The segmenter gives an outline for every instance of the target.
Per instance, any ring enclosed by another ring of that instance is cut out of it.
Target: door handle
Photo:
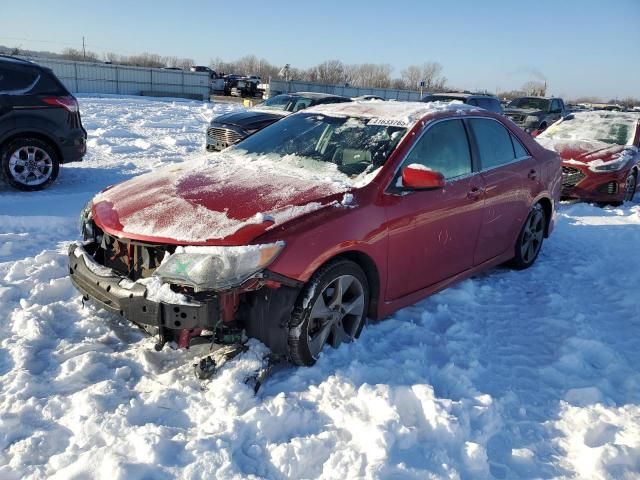
[[[537,173],[535,169],[531,169],[527,176],[528,178],[532,180],[536,180],[537,178]]]
[[[467,198],[471,200],[478,200],[485,192],[486,191],[482,188],[474,187],[467,194]]]

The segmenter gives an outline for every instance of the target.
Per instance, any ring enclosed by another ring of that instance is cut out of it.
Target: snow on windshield
[[[548,128],[536,138],[542,143],[569,142],[585,142],[601,143],[603,148],[609,145],[632,145],[640,115],[632,113],[602,112],[581,112],[571,114]]]

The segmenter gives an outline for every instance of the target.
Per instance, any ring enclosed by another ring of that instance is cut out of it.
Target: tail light
[[[47,104],[56,107],[60,107],[64,108],[71,113],[76,113],[80,110],[76,99],[72,96],[51,96],[42,98],[42,101]]]

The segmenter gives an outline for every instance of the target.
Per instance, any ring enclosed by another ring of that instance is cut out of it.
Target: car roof
[[[343,97],[343,96],[325,93],[319,92],[293,92],[289,93],[284,93],[284,95],[297,96],[302,96],[310,98],[349,98],[347,97]]]
[[[383,102],[356,101],[350,102],[313,106],[304,110],[301,113],[320,113],[330,116],[343,117],[348,116],[364,118],[375,120],[377,124],[382,125],[411,127],[426,116],[446,112],[455,113],[461,115],[471,112],[478,113],[486,111],[478,107],[460,103],[438,101],[429,103],[421,102]]]
[[[446,97],[466,99],[470,97],[475,97],[498,98],[493,95],[486,93],[461,92],[460,92],[440,92],[436,93],[432,93],[425,96],[430,97]]]
[[[30,61],[20,58],[8,55],[4,55],[0,54],[0,61],[7,63],[11,63],[15,64],[32,66],[39,67],[41,66],[37,64],[31,61]]]

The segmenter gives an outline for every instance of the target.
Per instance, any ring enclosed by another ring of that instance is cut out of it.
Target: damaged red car
[[[84,240],[69,247],[69,277],[84,296],[99,306],[123,316],[158,337],[158,348],[170,341],[184,348],[198,343],[238,344],[250,337],[259,339],[275,353],[299,365],[313,365],[325,344],[335,346],[358,337],[367,318],[380,319],[462,279],[506,261],[519,270],[534,264],[545,238],[552,231],[560,189],[560,159],[500,115],[464,105],[438,103],[358,102],[315,107],[289,116],[220,153],[191,160],[137,177],[101,192],[87,206],[80,217]]]
[[[558,152],[562,159],[562,197],[608,204],[619,204],[625,201],[632,201],[637,191],[640,168],[640,114],[603,111],[572,113],[550,127],[536,138],[544,147]]]

